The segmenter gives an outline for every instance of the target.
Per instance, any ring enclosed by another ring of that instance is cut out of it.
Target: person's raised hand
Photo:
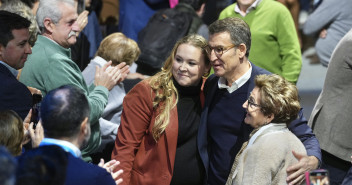
[[[80,32],[85,28],[88,23],[88,16],[89,12],[86,10],[83,11],[83,12],[78,15],[76,22],[79,28],[79,32],[76,33],[77,38],[78,37]]]
[[[115,67],[111,67],[111,61],[109,61],[101,68],[98,66],[96,66],[96,69],[94,83],[97,86],[102,86],[106,87],[109,91],[116,85],[121,78],[121,71],[119,68]]]
[[[118,82],[119,83],[120,83],[126,79],[130,71],[129,68],[128,64],[127,66],[125,62],[123,62],[115,66],[116,68],[120,69],[121,73],[121,77]]]
[[[34,128],[34,124],[33,122],[29,124],[29,128],[28,130],[30,137],[33,149],[34,148],[40,147],[39,146],[40,142],[44,139],[44,133],[42,125],[41,120],[37,123],[35,130]]]

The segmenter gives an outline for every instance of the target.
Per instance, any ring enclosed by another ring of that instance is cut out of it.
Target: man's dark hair
[[[16,185],[63,185],[65,184],[67,168],[68,160],[68,155],[61,147],[54,145],[47,146],[43,146],[27,151],[18,158],[18,167],[16,173]]]
[[[12,30],[17,29],[21,29],[26,28],[28,29],[31,23],[28,19],[24,18],[21,16],[17,14],[6,11],[0,10],[0,44],[6,47],[8,42],[14,38],[13,33],[12,35]]]
[[[194,9],[194,10],[198,11],[201,7],[201,6],[204,2],[205,4],[207,0],[179,0],[179,3],[183,3],[191,5]]]
[[[89,116],[89,110],[90,112],[88,101],[85,95],[82,90],[74,86],[70,85],[65,85],[51,91],[46,95],[41,104],[40,115],[41,115],[42,123],[44,129],[44,133],[46,137],[58,139],[64,137],[71,138],[75,136],[79,133],[80,126],[84,119]]]

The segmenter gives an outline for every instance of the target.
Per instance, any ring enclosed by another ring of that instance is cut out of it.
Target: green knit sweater
[[[244,17],[234,11],[236,3],[229,6],[222,11],[218,19],[223,19],[227,17],[237,17],[242,19],[250,26],[252,38],[249,60],[254,63],[254,64],[271,72],[282,76],[289,81],[295,83],[297,82],[301,69],[302,62],[299,41],[291,14],[285,6],[280,3],[273,0],[262,0],[255,9],[250,12]]]
[[[71,50],[64,48],[46,37],[39,35],[34,47],[32,49],[32,53],[28,58],[22,71],[20,79],[21,82],[28,86],[34,87],[42,91],[44,97],[49,91],[64,85],[74,85],[83,90],[86,95],[89,102],[90,110],[91,136],[88,144],[82,151],[82,156],[84,160],[90,160],[88,155],[100,146],[101,138],[99,123],[98,121],[107,103],[109,90],[102,86],[94,86],[94,84],[88,87],[86,84],[79,67],[71,60]]]

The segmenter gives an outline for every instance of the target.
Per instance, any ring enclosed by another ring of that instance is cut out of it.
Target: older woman
[[[291,165],[297,162],[297,160],[292,153],[293,150],[299,153],[306,153],[304,146],[298,138],[287,129],[288,124],[297,117],[300,107],[297,89],[295,86],[278,75],[258,75],[255,80],[256,86],[251,93],[248,99],[243,105],[247,112],[244,122],[254,128],[250,136],[249,141],[244,143],[240,151],[237,155],[226,184],[234,184],[239,185],[244,184],[264,184],[279,185],[286,184],[286,180],[287,174],[286,169]]]
[[[82,73],[85,80],[88,85],[92,84],[94,81],[94,77],[96,69],[96,66],[102,67],[111,60],[113,66],[119,65],[120,63],[125,62],[128,66],[138,59],[140,52],[139,48],[136,42],[131,39],[127,38],[124,34],[120,33],[115,33],[106,37],[101,43],[95,56],[84,70]],[[109,93],[109,97],[107,106],[105,108],[101,118],[99,120],[102,137],[104,143],[104,140],[112,139],[113,142],[116,137],[118,127],[120,124],[120,118],[122,111],[122,102],[125,95],[126,95],[123,83],[118,83]]]
[[[202,37],[198,35],[189,35],[178,41],[174,47],[161,72],[137,84],[126,96],[123,103],[123,109],[120,128],[119,126],[112,158],[121,162],[120,166],[124,171],[122,176],[124,185],[133,184],[156,185],[184,184],[195,185],[203,184],[204,174],[204,168],[197,150],[196,141],[201,110],[201,102],[200,98],[202,81],[202,76],[208,74],[210,68],[208,59],[204,48],[207,46],[207,41]]]

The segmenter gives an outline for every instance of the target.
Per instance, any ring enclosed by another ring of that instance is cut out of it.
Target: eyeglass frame
[[[254,103],[253,99],[252,99],[250,95],[247,100],[248,105],[249,106],[246,108],[251,107],[251,109],[254,109],[258,107],[258,108],[262,108],[262,106],[258,104]]]
[[[208,45],[205,48],[205,50],[209,57],[210,56],[211,56],[212,51],[214,50],[214,54],[219,58],[225,53],[229,50],[233,48],[235,48],[238,46],[234,44],[231,45],[226,47],[219,46],[213,47],[212,47]],[[220,49],[220,53],[217,51],[214,49]]]

